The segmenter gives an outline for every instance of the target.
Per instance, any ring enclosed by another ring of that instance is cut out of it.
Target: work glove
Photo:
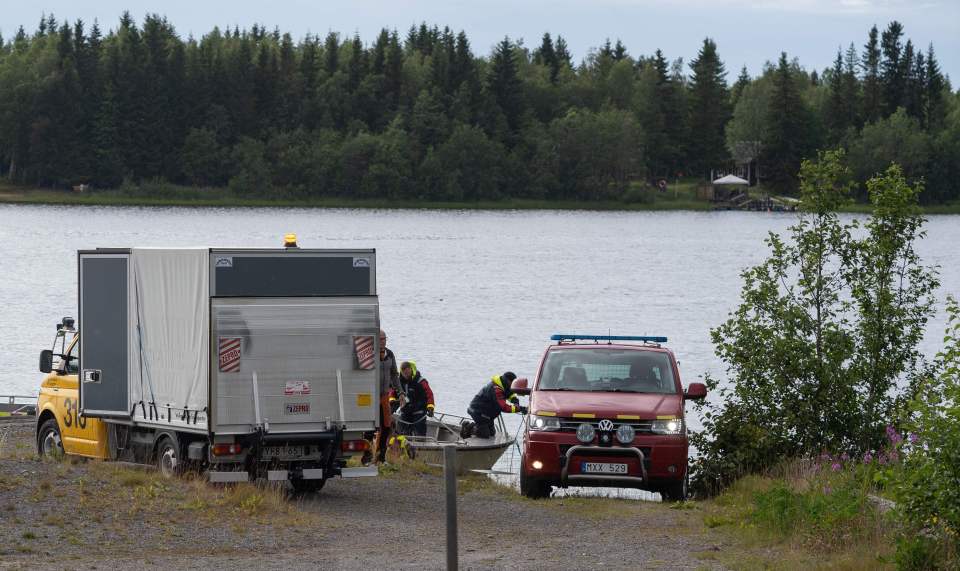
[[[428,411],[426,412],[427,416],[432,417],[434,416],[434,410],[431,408],[426,410]]]
[[[518,408],[518,412],[521,414],[526,415],[528,412],[528,407],[524,406],[519,406]]]

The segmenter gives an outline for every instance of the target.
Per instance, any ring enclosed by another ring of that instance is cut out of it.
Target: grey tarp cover
[[[131,251],[132,270],[131,274],[129,360],[129,394],[135,419],[158,420],[166,424],[206,427],[206,415],[202,411],[207,407],[209,363],[209,251],[205,249],[170,249],[136,248]]]

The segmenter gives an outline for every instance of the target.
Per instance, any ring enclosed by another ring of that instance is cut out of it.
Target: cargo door
[[[79,311],[80,351],[79,357],[80,375],[80,411],[87,417],[128,417],[128,346],[129,254],[80,253],[79,262]]]
[[[343,426],[349,431],[374,429],[378,418],[377,349],[379,324],[378,303],[376,296],[334,298],[222,298],[212,300],[212,430],[219,434],[254,432],[259,427],[270,434],[327,431],[330,426]]]

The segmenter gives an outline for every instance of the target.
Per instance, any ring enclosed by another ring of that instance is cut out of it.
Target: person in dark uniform
[[[385,332],[381,329],[379,333],[380,361],[380,383],[379,387],[380,399],[379,419],[380,427],[376,434],[370,434],[368,439],[372,441],[376,438],[376,462],[384,463],[392,428],[392,412],[389,399],[390,393],[398,387],[398,380],[399,376],[398,365],[395,355],[386,345],[387,339]],[[362,463],[367,466],[373,459],[372,451],[368,449],[362,457]]]
[[[511,391],[511,385],[516,376],[513,372],[508,371],[500,375],[493,376],[490,381],[478,392],[469,405],[468,414],[474,420],[473,435],[482,438],[492,438],[496,432],[494,421],[503,412],[526,414],[527,408],[518,404],[518,396]]]
[[[398,386],[398,390],[392,390],[390,394],[391,409],[395,411],[399,409],[400,417],[397,429],[397,433],[414,436],[426,436],[426,417],[434,415],[434,396],[426,378],[422,377],[413,361],[404,361],[401,365]],[[400,407],[399,395],[403,395],[404,403]]]

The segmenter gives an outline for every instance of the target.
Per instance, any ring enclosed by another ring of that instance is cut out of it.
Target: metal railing
[[[37,395],[0,395],[0,403],[5,403],[11,405],[19,404],[17,401],[31,401],[35,403],[37,399]],[[23,403],[26,404],[31,404],[29,403]]]

